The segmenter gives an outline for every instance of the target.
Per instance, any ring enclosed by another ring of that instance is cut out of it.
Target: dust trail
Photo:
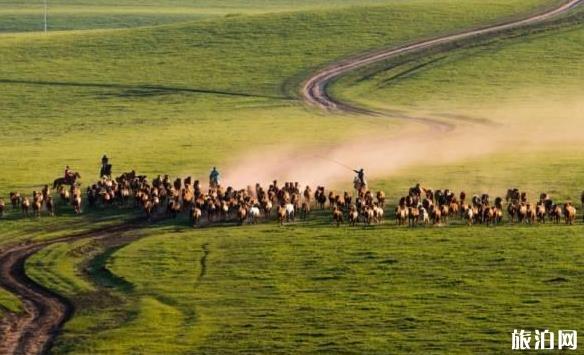
[[[324,148],[288,145],[276,150],[267,151],[259,149],[261,153],[248,152],[233,166],[225,170],[224,183],[236,186],[252,185],[257,182],[268,183],[275,179],[282,181],[298,181],[304,184],[333,184],[343,182],[350,182],[354,174],[350,169],[364,168],[370,178],[387,177],[407,167],[425,164],[429,165],[446,164],[462,160],[474,159],[503,150],[519,156],[522,152],[561,146],[578,144],[581,140],[581,133],[584,128],[584,104],[580,96],[573,99],[547,104],[527,103],[480,110],[480,116],[488,118],[499,124],[493,125],[460,125],[453,130],[444,132],[428,131],[413,132],[407,130],[413,123],[404,127],[404,132],[396,134],[372,134],[368,137],[351,140],[335,146]]]

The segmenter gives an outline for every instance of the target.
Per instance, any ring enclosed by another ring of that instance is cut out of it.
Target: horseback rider
[[[220,174],[216,168],[217,167],[213,167],[209,177],[211,186],[218,186],[219,184],[220,178]]]
[[[101,164],[102,164],[100,171],[100,178],[105,176],[110,177],[111,173],[111,164],[109,164],[109,159],[106,154],[104,154],[101,160]]]
[[[70,177],[71,173],[71,171],[68,165],[66,165],[64,172],[64,177],[65,181],[68,181]]]
[[[362,167],[360,170],[353,170],[356,174],[357,172],[357,177],[362,185],[366,185],[365,179],[364,170]]]

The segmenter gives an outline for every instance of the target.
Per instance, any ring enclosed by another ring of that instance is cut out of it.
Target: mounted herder
[[[98,177],[102,178],[104,177],[111,178],[112,166],[113,165],[109,164],[109,159],[106,154],[104,154],[101,160],[100,176]]]
[[[367,183],[365,177],[364,169],[362,168],[358,170],[352,170],[358,175],[354,178],[353,182],[355,190],[359,191],[359,192],[368,190],[367,189]]]
[[[55,179],[53,185],[53,189],[59,188],[63,185],[68,185],[72,186],[76,183],[77,179],[81,178],[80,174],[71,170],[68,165],[67,165],[64,172],[64,176],[60,178]]]
[[[217,167],[213,167],[209,177],[209,184],[210,188],[217,188],[220,184],[220,174],[216,168]]]

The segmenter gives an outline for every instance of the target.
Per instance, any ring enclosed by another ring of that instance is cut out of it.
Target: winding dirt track
[[[58,243],[72,242],[84,239],[94,239],[105,240],[118,237],[120,233],[141,227],[137,221],[125,224],[109,227],[37,243],[17,245],[0,252],[0,286],[21,298],[25,311],[20,315],[9,314],[0,321],[0,354],[34,354],[47,352],[63,325],[71,316],[74,310],[72,304],[65,298],[32,281],[25,273],[25,263],[28,258],[45,247]],[[415,43],[401,47],[389,49],[352,58],[333,64],[316,73],[308,79],[302,89],[302,96],[307,103],[324,109],[345,112],[354,112],[378,115],[382,113],[356,107],[334,100],[327,92],[327,85],[335,79],[353,70],[407,53],[411,53],[472,37],[490,34],[519,27],[538,23],[568,12],[584,0],[569,0],[558,7],[525,19]],[[411,118],[428,124],[435,129],[445,129],[444,124],[429,121],[423,118]]]
[[[304,101],[311,105],[328,110],[335,110],[343,112],[363,113],[377,115],[384,114],[375,111],[350,105],[336,100],[327,93],[327,88],[330,83],[343,75],[360,68],[405,54],[414,53],[469,38],[488,35],[525,26],[532,25],[551,19],[572,10],[584,0],[570,0],[557,7],[535,15],[519,20],[463,32],[433,39],[418,42],[395,48],[387,49],[347,59],[330,65],[317,72],[306,81],[301,92]],[[431,120],[420,118],[412,119],[428,124],[435,129],[444,129]]]
[[[28,258],[43,248],[58,243],[68,243],[84,239],[105,240],[113,238],[119,238],[120,233],[141,227],[137,220],[127,223],[76,234],[38,243],[17,245],[5,250],[0,253],[0,286],[17,296],[22,302],[24,311],[21,315],[9,314],[0,321],[0,354],[39,354],[47,352],[50,348],[54,339],[64,324],[71,316],[74,310],[72,304],[64,297],[55,293],[36,283],[27,276],[25,270],[25,263]]]

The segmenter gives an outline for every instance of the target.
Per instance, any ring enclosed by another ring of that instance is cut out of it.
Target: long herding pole
[[[49,0],[44,0],[44,32],[46,33],[48,31],[47,18],[47,13],[48,9],[47,2]]]
[[[334,163],[345,168],[349,170],[354,171],[354,169],[346,164],[343,163],[338,161],[331,158],[327,158],[319,155],[313,155],[316,157],[323,160]]]

